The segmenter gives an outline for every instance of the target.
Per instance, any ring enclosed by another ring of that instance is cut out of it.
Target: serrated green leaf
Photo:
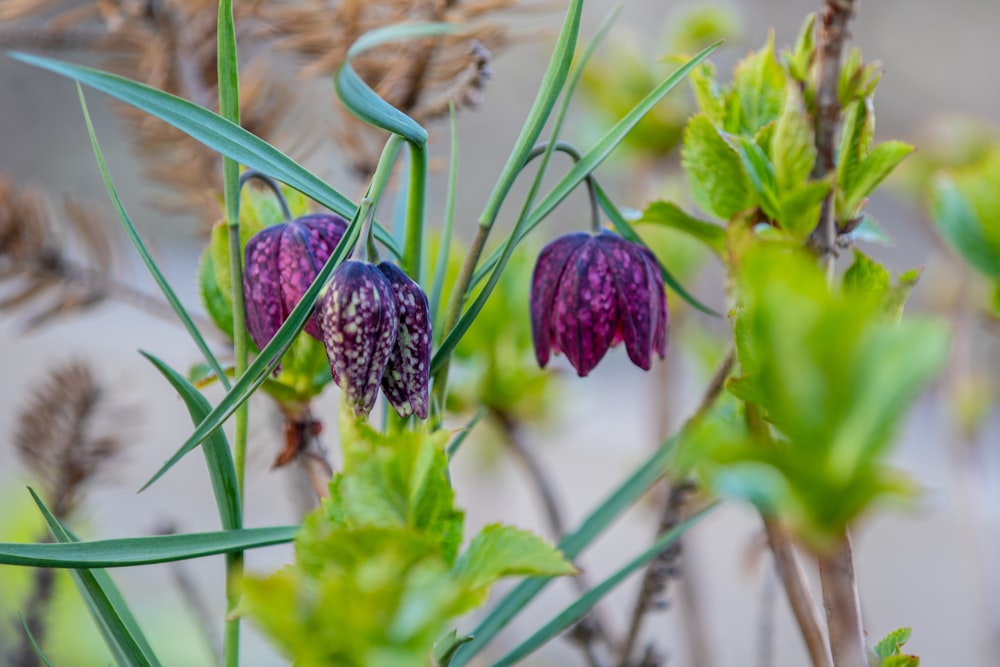
[[[911,628],[907,627],[903,627],[892,631],[876,644],[875,651],[879,658],[883,660],[892,656],[899,654],[901,648],[909,639],[911,635]]]
[[[599,583],[569,606],[525,641],[503,657],[492,664],[492,667],[506,667],[516,664],[581,619],[604,597],[630,575],[648,563],[682,536],[686,532],[712,511],[717,505],[713,504],[701,510],[663,535],[650,547],[622,567],[608,578]]]
[[[554,546],[530,532],[501,524],[489,524],[473,539],[455,563],[454,570],[460,582],[470,590],[483,588],[506,576],[556,576],[576,574],[576,570]]]
[[[164,121],[208,147],[249,168],[263,172],[292,187],[347,219],[353,218],[357,211],[357,206],[323,180],[271,145],[207,109],[176,96],[113,74],[52,59],[13,51],[9,56],[14,59],[76,81],[105,93]],[[376,223],[375,236],[396,258],[402,254],[399,246],[388,232]]]
[[[840,142],[838,150],[837,176],[841,189],[846,189],[855,177],[860,165],[870,153],[873,145],[875,116],[871,98],[855,100],[845,107],[842,117]],[[838,217],[846,216],[848,212],[838,210]]]
[[[202,446],[223,530],[237,529],[242,527],[242,515],[239,490],[232,453],[227,439],[223,430],[218,430],[207,439]],[[151,354],[140,351],[160,372],[167,380],[185,403],[193,422],[197,424],[208,415],[211,409],[211,403],[179,373]]]
[[[781,212],[780,220],[782,228],[791,234],[793,238],[801,242],[806,238],[815,227],[818,222],[822,202],[831,189],[832,178],[827,178],[823,180],[804,182],[783,194],[779,204]]]
[[[811,12],[806,18],[797,38],[796,43],[792,51],[786,53],[785,61],[791,77],[799,82],[806,82],[809,77],[809,71],[815,54],[815,28],[817,15]]]
[[[738,155],[757,195],[757,200],[761,208],[770,219],[775,220],[780,218],[781,213],[777,198],[777,192],[776,179],[773,165],[758,143],[747,137],[728,134],[723,134],[723,138]]]
[[[713,124],[721,126],[725,123],[727,110],[726,93],[716,79],[715,67],[711,63],[707,62],[692,70],[689,76],[689,81],[698,107]]]
[[[856,213],[863,200],[868,197],[883,180],[909,155],[913,152],[914,147],[899,141],[888,141],[876,147],[858,166],[856,171],[843,186],[845,199],[844,210],[845,215],[852,216]]]
[[[733,88],[740,101],[740,129],[743,133],[753,136],[764,126],[778,118],[781,112],[785,94],[786,77],[774,54],[774,32],[770,31],[765,46],[747,57],[736,66],[733,77]]]
[[[919,667],[920,661],[918,657],[909,655],[897,655],[884,659],[881,664],[881,667]]]
[[[658,201],[649,205],[638,220],[633,224],[655,224],[671,228],[685,233],[703,242],[719,256],[723,256],[725,252],[726,240],[725,229],[715,224],[699,219],[687,213],[674,203],[666,201]]]
[[[934,221],[938,229],[947,240],[969,264],[987,276],[995,280],[1000,280],[1000,248],[992,245],[984,232],[983,224],[969,202],[951,179],[941,175],[934,184],[932,195],[932,208]]]
[[[815,164],[816,154],[812,124],[806,112],[800,91],[795,85],[788,85],[783,109],[775,125],[770,152],[774,166],[777,189],[779,197],[799,186],[807,180]]]
[[[751,207],[754,201],[750,180],[740,157],[731,145],[727,143],[706,115],[698,114],[691,119],[685,132],[682,153],[682,164],[691,184],[694,199],[702,209],[724,220],[730,220],[734,215]]]
[[[196,558],[286,543],[293,541],[297,526],[287,526],[159,536],[114,539],[54,544],[22,544],[0,543],[0,564],[58,568],[109,568],[151,564]]]
[[[890,272],[856,248],[854,248],[854,261],[844,275],[843,284],[846,292],[863,298],[882,299],[890,288]]]
[[[88,569],[74,569],[71,574],[92,615],[108,647],[121,667],[159,667],[159,663],[134,616],[108,574],[102,570]],[[62,525],[33,490],[29,488],[32,497],[45,519],[58,544],[42,545],[56,547],[74,547],[82,544]]]

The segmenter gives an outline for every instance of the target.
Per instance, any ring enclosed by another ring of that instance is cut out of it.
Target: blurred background
[[[862,4],[851,34],[867,59],[881,61],[885,75],[876,97],[877,141],[900,138],[919,147],[913,163],[867,206],[892,241],[863,248],[895,272],[924,267],[908,309],[951,319],[955,339],[952,365],[916,407],[899,437],[893,461],[924,489],[916,505],[884,508],[864,519],[853,534],[865,624],[874,641],[899,625],[914,628],[909,649],[929,665],[1000,665],[1000,525],[998,492],[1000,417],[995,400],[1000,368],[1000,337],[968,305],[986,301],[986,287],[955,259],[928,222],[921,172],[995,138],[1000,124],[1000,5],[993,0],[883,0]],[[147,350],[180,370],[201,358],[183,329],[167,321],[134,293],[156,294],[156,288],[122,235],[97,170],[72,83],[0,57],[0,175],[9,181],[0,191],[0,219],[17,205],[47,212],[53,239],[42,244],[91,269],[73,274],[81,290],[44,273],[37,291],[24,295],[17,262],[10,235],[0,236],[0,291],[0,542],[38,540],[44,527],[24,486],[40,483],[14,447],[29,418],[40,415],[48,373],[76,359],[90,364],[101,406],[90,429],[116,441],[119,450],[71,504],[75,532],[89,538],[148,535],[168,528],[184,532],[218,529],[201,457],[188,457],[142,495],[135,491],[191,431],[185,408],[137,350]],[[536,490],[504,440],[514,437],[547,468],[567,525],[573,526],[693,411],[727,337],[727,323],[696,313],[674,298],[669,358],[644,375],[619,348],[585,381],[559,358],[552,376],[539,379],[520,354],[494,386],[531,389],[492,397],[515,424],[485,419],[456,458],[453,476],[470,530],[500,520],[550,534]],[[770,563],[757,514],[751,507],[729,504],[684,538],[683,585],[670,584],[668,608],[646,623],[646,633],[674,665],[804,665],[807,658]],[[712,59],[725,82],[738,58],[764,45],[772,28],[778,49],[794,41],[805,15],[821,4],[779,0],[706,3],[630,0],[591,65],[563,136],[584,148],[672,67],[659,59],[673,52],[692,52],[706,34],[725,36],[726,44]],[[263,136],[322,175],[349,197],[360,196],[373,140],[345,121],[333,100],[330,65],[343,35],[324,45],[287,15],[277,11],[258,16],[241,51],[260,111],[249,117]],[[219,214],[202,166],[173,135],[159,135],[97,93],[87,92],[95,127],[126,208],[185,304],[199,312],[196,272],[209,226]],[[466,240],[532,101],[561,16],[560,3],[523,2],[485,13],[479,42],[492,53],[487,64],[455,59],[482,83],[468,87],[482,103],[459,113],[460,162],[457,231]],[[110,46],[94,38],[128,21],[128,3],[51,2],[47,13],[27,12],[28,2],[0,1],[0,46],[49,52],[81,63],[146,72],[154,85],[175,86],[165,44],[119,33]],[[178,578],[202,587],[212,620],[223,616],[223,562],[215,559],[113,571],[166,665],[210,665],[199,623],[177,585]],[[616,202],[637,209],[662,196],[690,201],[674,147],[693,102],[682,85],[657,108],[644,136],[623,147],[596,172]],[[246,525],[294,523],[309,497],[295,468],[270,469],[282,443],[280,414],[263,397],[252,404]],[[49,633],[52,658],[61,665],[106,665],[97,634],[67,576],[58,576]],[[651,543],[660,502],[652,498],[638,505],[580,559],[591,581],[600,580]],[[714,308],[725,308],[720,266],[677,239],[654,240],[690,290]],[[0,567],[0,655],[8,655],[21,639],[16,614],[33,587],[31,571]],[[499,656],[573,599],[575,588],[559,581],[497,639],[488,655]],[[442,216],[448,148],[447,123],[421,107],[432,132],[431,222]],[[586,197],[577,192],[557,209],[534,243],[588,224]],[[560,638],[524,662],[530,666],[583,664],[577,647]],[[601,609],[613,628],[623,632],[639,580],[632,578]],[[462,411],[483,394],[474,359],[456,374],[455,408]],[[214,14],[207,25],[185,23],[179,48],[197,61],[200,49],[213,49]],[[246,665],[275,665],[282,661],[252,629],[245,631]],[[520,310],[520,332],[503,328],[498,340],[516,340],[528,327],[525,294],[510,292],[496,318]],[[248,568],[265,573],[289,561],[290,548],[250,551]],[[605,0],[587,0],[581,35],[589,38],[614,4]],[[313,410],[329,424],[336,413],[336,389],[329,389]],[[200,2],[164,2],[192,22]],[[323,436],[336,462],[336,436],[331,427]],[[71,373],[54,381],[65,388],[83,380]],[[52,19],[60,20],[61,37],[45,33]],[[705,641],[693,654],[691,637],[700,631]],[[503,211],[499,226],[510,225],[513,212]],[[313,32],[333,28],[317,20]]]

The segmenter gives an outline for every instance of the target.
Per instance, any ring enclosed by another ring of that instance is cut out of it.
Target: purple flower
[[[260,349],[269,342],[301,298],[338,244],[346,229],[348,223],[340,216],[324,213],[316,213],[300,217],[288,223],[281,223],[264,228],[249,240],[246,247],[246,268],[244,274],[244,289],[247,327],[251,338]],[[318,320],[315,316],[306,321],[305,331],[318,340],[321,336]]]
[[[422,289],[401,270],[390,262],[382,262],[377,266],[391,284],[399,319],[398,335],[382,381],[382,388],[386,397],[402,418],[414,414],[423,419],[427,418],[429,406],[429,373],[432,337],[428,300]]]
[[[358,416],[367,416],[373,407],[397,338],[399,316],[392,284],[374,264],[354,260],[344,262],[335,270],[318,306],[318,319],[333,378],[344,393],[346,402]]]
[[[551,352],[564,354],[581,377],[588,375],[611,347],[624,340],[629,357],[639,368],[651,369],[653,351],[664,359],[666,353],[668,314],[664,285],[657,260],[648,249],[603,230],[595,235],[579,232],[557,238],[542,250],[534,271],[531,290],[531,319],[536,356],[540,366],[546,366]]]

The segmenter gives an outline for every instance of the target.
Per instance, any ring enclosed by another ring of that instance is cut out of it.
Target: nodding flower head
[[[400,269],[388,262],[381,262],[378,267],[388,280],[392,288],[399,318],[398,334],[382,382],[382,389],[387,399],[394,407],[400,416],[406,417],[413,413],[422,419],[427,418],[429,406],[429,373],[432,337],[431,321],[427,297],[423,290]]]
[[[247,328],[251,338],[258,347],[262,348],[268,343],[297,304],[337,246],[347,227],[347,221],[333,214],[316,213],[300,217],[290,222],[277,224],[264,228],[249,240],[246,247],[246,268],[244,272],[244,288]],[[318,340],[321,336],[319,322],[315,316],[306,321],[305,331]]]
[[[534,345],[539,366],[545,367],[551,352],[563,353],[581,377],[588,375],[612,346],[624,341],[629,358],[642,369],[650,370],[654,351],[663,359],[666,355],[668,312],[664,285],[657,260],[647,248],[606,231],[594,235],[580,232],[559,237],[542,249],[533,274],[530,303]]]

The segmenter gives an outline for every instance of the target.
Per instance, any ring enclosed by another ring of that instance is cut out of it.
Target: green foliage
[[[901,654],[901,648],[910,638],[911,628],[900,628],[891,632],[876,645],[875,652],[881,662],[879,667],[919,667],[920,660],[916,656]]]
[[[557,576],[576,573],[573,567],[552,546],[527,532],[499,525],[486,526],[459,556],[464,514],[455,507],[444,448],[449,434],[419,430],[384,436],[344,412],[341,423],[345,465],[330,484],[331,494],[321,507],[307,517],[296,540],[296,563],[266,578],[249,577],[244,584],[243,612],[257,622],[279,647],[302,667],[379,665],[425,667],[432,653],[448,655],[457,650],[458,635],[434,648],[451,619],[484,603],[490,584],[507,575]]]
[[[646,225],[655,225],[679,231],[700,241],[706,245],[720,257],[724,256],[726,248],[726,236],[725,229],[713,223],[699,219],[687,213],[674,203],[666,201],[658,201],[650,204],[635,223],[637,226]]]
[[[919,321],[893,321],[898,304],[886,271],[860,254],[840,290],[829,290],[821,269],[802,251],[788,251],[757,241],[742,255],[737,276],[739,295],[735,333],[742,375],[727,384],[732,394],[751,404],[744,416],[737,408],[708,420],[688,438],[683,463],[699,470],[719,493],[745,498],[788,520],[803,538],[818,549],[834,538],[880,494],[906,494],[911,486],[885,466],[885,453],[896,426],[921,389],[946,361],[948,350],[947,332],[937,324]],[[904,287],[914,280],[910,274],[899,281]],[[760,421],[761,415],[773,426],[774,432]]]
[[[989,279],[1000,282],[1000,190],[996,187],[1000,180],[1000,148],[995,148],[981,162],[954,170],[952,174],[939,176],[933,187],[931,202],[934,219],[937,228],[948,241],[969,264]]]

